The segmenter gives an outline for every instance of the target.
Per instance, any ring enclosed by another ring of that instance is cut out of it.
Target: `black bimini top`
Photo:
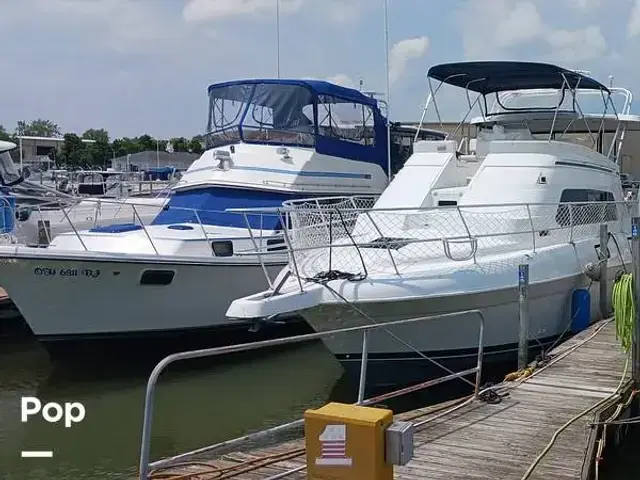
[[[454,86],[465,88],[484,95],[496,92],[518,90],[545,89],[560,89],[564,87],[594,90],[602,90],[609,93],[609,89],[595,79],[580,73],[550,64],[530,62],[504,61],[480,61],[476,62],[461,62],[436,65],[429,69],[427,76]]]

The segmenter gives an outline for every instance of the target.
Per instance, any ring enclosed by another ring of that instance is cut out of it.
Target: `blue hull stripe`
[[[342,172],[329,172],[315,171],[291,170],[263,167],[243,166],[235,166],[231,168],[236,170],[257,171],[272,173],[276,173],[292,175],[298,175],[304,177],[318,177],[351,178],[371,179],[371,174],[365,174]]]
[[[268,173],[276,173],[290,175],[295,175],[303,177],[313,177],[336,178],[348,178],[371,179],[371,174],[366,174],[342,172],[305,171],[280,169],[264,167],[242,166],[233,166],[232,170],[256,171]],[[189,173],[193,173],[203,171],[215,170],[215,167],[204,167],[190,170]]]

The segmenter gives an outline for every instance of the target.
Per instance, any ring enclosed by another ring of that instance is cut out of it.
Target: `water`
[[[2,480],[55,480],[132,479],[137,472],[145,385],[152,366],[119,365],[109,368],[110,360],[89,367],[53,368],[44,349],[32,341],[10,342],[0,339],[0,471]],[[330,400],[354,401],[354,387],[343,378],[341,368],[321,343],[310,343],[233,359],[212,364],[169,370],[162,376],[157,390],[152,441],[152,459],[158,459],[300,418],[305,409],[319,406]],[[83,422],[70,428],[45,422],[41,417],[31,417],[27,423],[20,422],[20,398],[24,396],[36,396],[44,402],[78,401],[85,405],[87,413]],[[640,465],[629,463],[630,453],[640,447],[640,435],[636,433],[626,450],[626,458],[610,461],[602,480],[619,480],[636,478]],[[437,398],[425,391],[402,402],[393,402],[390,406],[398,411],[422,405]],[[19,454],[22,449],[55,451],[53,459],[22,459]]]

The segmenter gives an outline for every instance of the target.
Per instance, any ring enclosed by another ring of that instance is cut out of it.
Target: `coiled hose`
[[[612,298],[616,327],[616,337],[620,342],[624,351],[628,352],[632,345],[636,311],[634,301],[633,278],[631,273],[625,273],[620,275],[614,283],[612,291]]]

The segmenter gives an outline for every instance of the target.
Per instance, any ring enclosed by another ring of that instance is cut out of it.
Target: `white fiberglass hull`
[[[423,357],[428,357],[457,372],[476,365],[480,320],[477,314],[467,313],[369,333],[369,347],[368,384],[374,383],[378,386],[422,381],[427,378],[447,375],[446,371]],[[357,307],[367,313],[376,323],[443,314],[454,314],[462,309],[480,311],[485,319],[483,364],[487,365],[514,362],[517,357],[519,333],[519,308],[517,287],[495,291],[436,298],[374,303],[358,303]],[[561,336],[574,332],[586,326],[571,319],[571,297],[574,289],[588,289],[590,293],[589,322],[600,318],[598,284],[593,284],[589,290],[589,282],[582,274],[533,285],[530,289],[530,328],[529,343],[531,348],[530,361],[541,348],[547,348]],[[349,306],[333,304],[302,311],[302,317],[317,331],[361,325],[373,323],[353,311]],[[324,344],[355,378],[359,375],[362,353],[362,334],[345,334],[325,338]],[[615,279],[615,271],[610,269],[610,283]]]
[[[37,338],[44,341],[62,339],[138,335],[229,327],[235,323],[224,316],[232,299],[266,288],[267,283],[259,262],[234,259],[215,259],[181,258],[151,255],[127,256],[90,252],[90,255],[59,253],[49,249],[10,248],[0,247],[0,269],[3,285]],[[267,268],[273,279],[285,262],[274,260]]]
[[[582,241],[572,245],[559,245],[540,249],[528,258],[517,252],[492,258],[453,263],[447,272],[436,264],[430,269],[407,273],[401,278],[372,273],[361,281],[333,280],[324,285],[306,283],[303,295],[290,280],[279,298],[273,297],[273,310],[260,294],[234,302],[227,315],[246,318],[239,312],[243,309],[273,313],[277,311],[291,311],[296,303],[300,314],[316,332],[444,314],[454,314],[445,318],[428,320],[369,332],[367,384],[386,385],[417,382],[447,373],[425,357],[433,359],[456,371],[476,366],[479,339],[479,318],[477,314],[455,314],[462,311],[479,310],[485,318],[484,339],[484,363],[513,362],[517,356],[519,326],[518,263],[528,263],[530,272],[530,316],[529,343],[534,348],[552,343],[560,336],[584,327],[590,322],[599,318],[599,283],[591,283],[583,272],[588,263],[597,263],[596,241]],[[326,346],[354,377],[358,377],[362,354],[362,333],[335,334],[323,339]],[[611,257],[608,262],[609,296],[616,274],[623,269],[620,257],[630,265],[630,252],[624,236],[617,236],[621,252],[610,242]],[[572,314],[572,297],[575,289],[588,289],[590,299],[581,312]]]

